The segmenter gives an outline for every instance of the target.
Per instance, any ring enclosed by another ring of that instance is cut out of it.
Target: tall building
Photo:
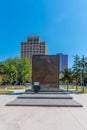
[[[87,62],[87,57],[84,57],[84,61]]]
[[[60,53],[56,54],[59,56],[60,68],[60,72],[66,68],[68,68],[68,55]]]
[[[39,36],[30,36],[28,37],[26,42],[21,42],[21,58],[22,58],[26,57],[30,59],[31,62],[32,60],[32,56],[35,55],[46,55],[47,53],[47,46],[45,42],[41,41]]]

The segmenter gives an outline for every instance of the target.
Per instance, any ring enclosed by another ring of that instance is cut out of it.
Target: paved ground
[[[37,99],[37,98],[50,99],[72,99],[72,97],[67,94],[41,94],[35,93],[33,94],[23,94],[17,97],[18,98],[22,98],[26,99],[29,98],[33,98]]]
[[[7,95],[1,95],[0,98],[0,130],[87,130],[87,95],[85,94],[71,94],[75,100],[82,104],[85,107],[78,108],[74,108],[50,107],[13,107],[5,106],[5,104],[15,99],[18,95],[11,95],[5,96]]]
[[[59,94],[59,92],[56,94],[45,94],[47,93],[43,94],[38,93],[40,94],[33,93],[35,94],[22,94],[22,95],[17,97],[16,99],[11,101],[12,102],[7,103],[6,106],[40,106],[40,107],[42,106],[49,107],[47,106],[52,107],[81,107],[83,106],[74,100],[72,100],[74,99],[69,97],[72,97],[67,94]]]

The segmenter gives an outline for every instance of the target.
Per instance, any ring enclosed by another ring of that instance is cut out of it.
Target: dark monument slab
[[[56,55],[33,55],[32,62],[32,82],[34,85],[34,82],[40,82],[41,89],[42,88],[58,88],[59,86],[59,57]]]

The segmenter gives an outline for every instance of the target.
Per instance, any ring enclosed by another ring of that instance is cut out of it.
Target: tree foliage
[[[74,77],[75,77],[77,83],[80,79],[80,66],[81,68],[80,61],[80,57],[78,55],[74,55],[76,56],[73,56],[74,60],[74,63],[72,68],[74,73]]]
[[[30,60],[26,58],[22,58],[16,57],[17,58],[12,58],[14,59],[10,58],[8,59],[3,62],[0,63],[0,75],[1,75],[4,82],[11,83],[11,84],[14,83],[23,84],[25,82],[30,82],[31,81],[32,73],[32,66],[30,61],[28,61]]]
[[[68,89],[68,84],[72,82],[73,82],[74,78],[74,76],[72,70],[68,68],[66,68],[62,71],[62,75],[61,80],[65,83],[67,84],[67,91]]]
[[[79,81],[83,83],[84,83],[85,79],[87,82],[87,62],[84,57],[84,54],[81,59],[77,54],[75,57],[74,55],[74,63],[72,68],[74,73],[74,75],[76,79],[77,82],[79,82]]]
[[[83,90],[81,91],[85,91],[84,90],[84,85],[87,85],[87,61],[84,57],[84,55],[81,57],[77,55],[76,55],[72,57],[74,58],[74,60],[73,64],[72,69],[69,69],[67,68],[62,71],[62,78],[61,79],[62,81],[67,83],[68,85],[69,82],[73,82],[76,83],[76,90],[78,90],[78,83],[82,84],[80,85],[83,86],[82,88]]]

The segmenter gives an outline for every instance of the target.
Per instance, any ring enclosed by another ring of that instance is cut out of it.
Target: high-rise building
[[[60,68],[60,72],[66,68],[68,68],[68,55],[60,53],[56,54],[59,56]]]
[[[35,55],[46,55],[47,53],[47,47],[46,43],[41,41],[39,36],[30,36],[28,37],[26,42],[21,42],[21,58],[22,58],[26,57],[30,59],[31,62],[32,60],[32,56]]]
[[[84,57],[84,61],[87,62],[87,57]]]

